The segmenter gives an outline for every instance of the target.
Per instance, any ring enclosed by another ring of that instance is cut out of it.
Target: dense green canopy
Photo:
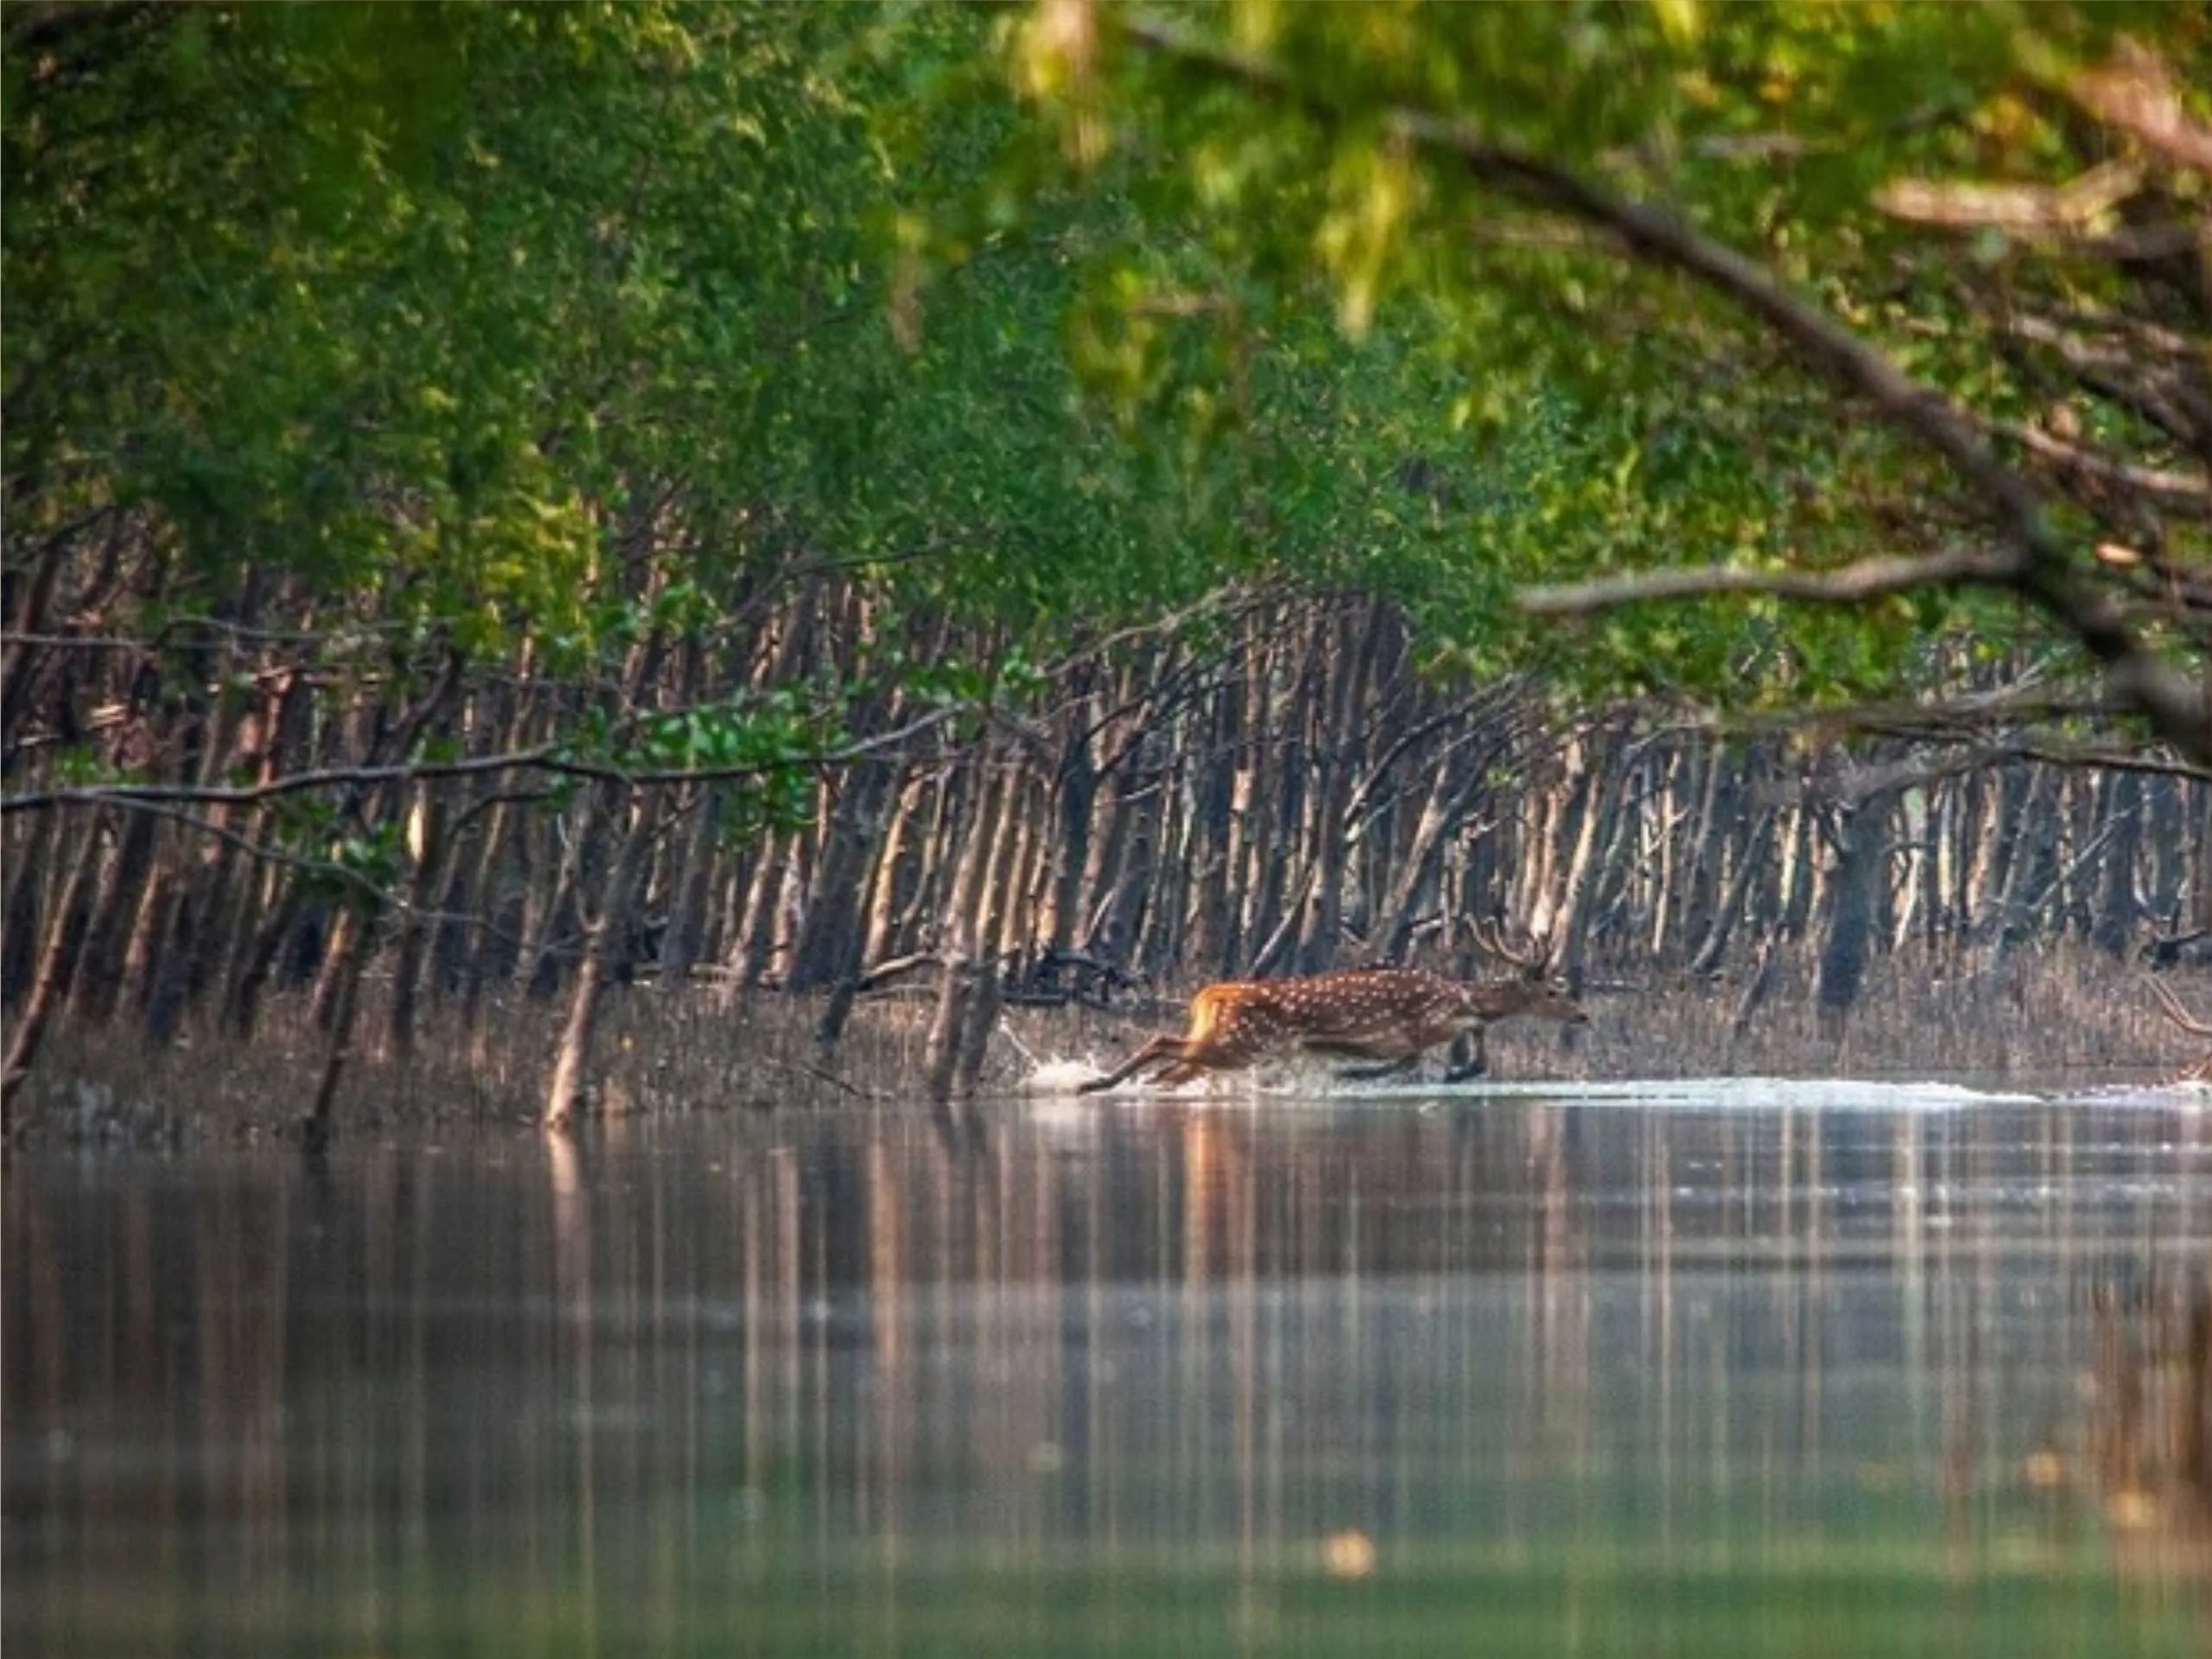
[[[1012,77],[1049,124],[1064,170],[1143,201],[1142,225],[1193,225],[1223,269],[1288,303],[1309,275],[1325,277],[1347,336],[1412,339],[1458,383],[1438,448],[1475,449],[1496,432],[1545,433],[1496,509],[1461,514],[1462,555],[1538,588],[1522,599],[1539,615],[1612,614],[1590,642],[1630,676],[1714,692],[1922,694],[1971,666],[1933,648],[1950,628],[1969,626],[1977,654],[2051,639],[2106,669],[2106,707],[2139,715],[2201,762],[2212,758],[2205,525],[2212,509],[2206,192],[2212,171],[2204,14],[2180,7],[1423,6],[1133,8],[1047,0],[1008,35]],[[1863,609],[1875,627],[1836,629],[1778,605],[1805,597]],[[1725,611],[1611,610],[1628,598],[1738,594]],[[1172,285],[1193,328],[1221,313],[1180,275],[1139,295]],[[2024,607],[2019,637],[1983,599]],[[1123,268],[1151,271],[1139,236]]]
[[[5,29],[5,462],[10,617],[60,565],[109,629],[146,635],[200,613],[398,629],[437,651],[503,654],[524,637],[555,668],[610,660],[647,621],[698,625],[811,569],[869,571],[890,603],[997,619],[1011,643],[1156,616],[1255,572],[1402,596],[1437,660],[1532,665],[1584,692],[1658,687],[1738,704],[1925,698],[2036,661],[2105,663],[2109,691],[2056,700],[2134,714],[2205,759],[2203,566],[2212,408],[2205,373],[2203,21],[2191,8],[1368,5],[1140,10],[1055,0],[1026,11],[655,4],[535,8],[17,6]],[[1665,565],[1724,603],[1599,609]],[[1579,629],[1536,625],[1513,602],[1535,586],[1545,611],[1602,616]],[[131,526],[104,588],[99,537]],[[1849,616],[1790,603],[1843,593]]]

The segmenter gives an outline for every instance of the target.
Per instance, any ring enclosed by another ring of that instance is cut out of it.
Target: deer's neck
[[[1533,1002],[1537,988],[1519,979],[1489,984],[1468,986],[1463,988],[1463,999],[1470,1011],[1486,1021],[1501,1019],[1523,1012]]]

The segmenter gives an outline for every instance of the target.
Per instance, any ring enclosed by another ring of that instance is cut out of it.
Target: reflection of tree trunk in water
[[[1219,1188],[1222,1201],[1223,1283],[1231,1388],[1232,1459],[1239,1520],[1240,1593],[1254,1594],[1260,1564],[1259,1546],[1265,1475],[1259,1450],[1265,1432],[1259,1398],[1264,1369],[1256,1266],[1257,1176],[1252,1161],[1229,1137],[1224,1136]]]
[[[896,1170],[881,1139],[870,1140],[866,1152],[866,1201],[870,1328],[875,1366],[884,1384],[876,1388],[875,1430],[879,1476],[883,1498],[874,1520],[882,1571],[895,1574],[903,1563],[903,1531],[908,1505],[905,1464],[917,1390],[904,1340],[904,1322],[911,1292],[906,1279],[902,1231],[906,1211]]]
[[[548,1158],[554,1253],[555,1298],[571,1339],[564,1344],[573,1358],[572,1404],[578,1432],[558,1439],[575,1445],[577,1462],[570,1515],[575,1529],[579,1605],[595,1605],[596,1525],[595,1447],[601,1436],[596,1431],[595,1362],[598,1347],[598,1311],[595,1307],[589,1191],[583,1179],[577,1143],[564,1133],[547,1133],[543,1138]]]
[[[2102,1282],[2094,1288],[2094,1404],[2086,1438],[2117,1560],[2127,1576],[2155,1581],[2196,1580],[2202,1616],[2212,1621],[2212,1286],[2153,1279],[2148,1284]]]

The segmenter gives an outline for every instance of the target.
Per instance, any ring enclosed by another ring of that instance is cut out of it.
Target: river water
[[[8,1655],[245,1656],[1256,1653],[2204,1655],[2212,1646],[2202,1343],[2212,1347],[2212,1109],[2189,1101],[2030,1101],[1936,1088],[1737,1082],[1574,1096],[1534,1091],[998,1104],[954,1126],[924,1110],[662,1119],[550,1139],[513,1133],[171,1155],[27,1152],[4,1174],[4,1580],[0,1631]]]

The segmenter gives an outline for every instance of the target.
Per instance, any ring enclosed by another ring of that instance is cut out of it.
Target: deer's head
[[[1489,1018],[1515,1013],[1573,1024],[1588,1024],[1588,1013],[1580,1006],[1565,977],[1553,971],[1552,942],[1547,939],[1532,938],[1520,946],[1509,942],[1499,923],[1472,921],[1468,925],[1477,945],[1486,953],[1519,970],[1515,977],[1499,984],[1477,988],[1495,1005]]]

